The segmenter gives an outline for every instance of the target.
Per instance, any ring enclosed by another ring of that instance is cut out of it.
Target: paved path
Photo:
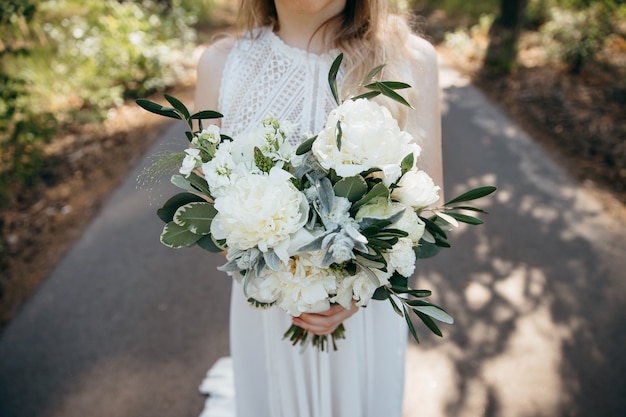
[[[496,184],[501,190],[490,202],[486,227],[460,229],[453,239],[454,249],[420,265],[419,284],[434,290],[437,298],[457,319],[456,326],[446,326],[443,340],[423,333],[423,344],[409,346],[407,366],[406,417],[483,416],[523,417],[586,416],[609,417],[626,415],[626,362],[624,358],[626,309],[626,228],[606,216],[601,205],[582,190],[513,124],[454,72],[444,67],[441,74],[444,91],[444,156],[446,163],[446,185],[449,196],[475,185]],[[194,417],[200,414],[205,399],[196,391],[208,367],[228,352],[227,308],[230,282],[214,269],[221,259],[203,252],[204,264],[197,261],[200,250],[169,251],[157,242],[161,224],[154,214],[155,206],[175,190],[166,187],[150,191],[136,189],[137,168],[108,200],[101,213],[0,338],[0,417]],[[165,131],[161,145],[183,135],[180,125]],[[147,202],[151,194],[156,203],[150,207]]]

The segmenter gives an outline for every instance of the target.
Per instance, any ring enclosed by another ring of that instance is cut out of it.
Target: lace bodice
[[[323,127],[327,114],[336,106],[327,82],[328,72],[335,57],[331,54],[318,55],[286,45],[270,28],[263,28],[256,33],[243,37],[237,41],[230,52],[224,69],[219,96],[219,109],[224,115],[222,122],[222,129],[226,134],[234,135],[250,127],[255,126],[264,118],[270,114],[282,120],[287,120],[298,125],[297,130],[287,139],[293,144],[299,142],[305,133],[317,132]]]

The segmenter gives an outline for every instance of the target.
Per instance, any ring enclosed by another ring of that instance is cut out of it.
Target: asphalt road
[[[480,184],[496,184],[500,191],[484,206],[491,212],[482,228],[461,227],[452,237],[453,249],[419,265],[418,286],[434,289],[436,299],[458,320],[454,326],[445,326],[443,340],[422,331],[422,344],[408,346],[405,417],[482,416],[582,416],[613,417],[626,415],[626,361],[624,357],[626,308],[626,227],[607,215],[600,202],[579,186],[540,149],[524,133],[455,72],[443,66],[441,76],[444,95],[444,155],[448,196]],[[162,222],[153,213],[174,188],[137,189],[136,180],[144,160],[104,205],[101,213],[0,337],[0,417],[198,417],[205,399],[196,390],[207,369],[220,357],[228,354],[228,308],[230,281],[214,269],[223,260],[198,249],[168,250],[157,241]],[[177,125],[163,132],[163,139],[148,155],[173,142],[172,137],[182,138],[182,127]]]

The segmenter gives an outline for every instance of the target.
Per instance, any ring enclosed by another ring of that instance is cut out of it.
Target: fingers
[[[326,335],[331,333],[344,321],[358,311],[358,308],[354,303],[349,311],[338,305],[334,305],[329,309],[320,313],[304,313],[299,317],[293,318],[293,323],[296,325],[301,327],[311,333],[319,335]]]

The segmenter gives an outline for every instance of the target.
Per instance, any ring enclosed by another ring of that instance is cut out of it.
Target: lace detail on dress
[[[219,98],[219,107],[224,116],[222,128],[226,134],[233,135],[257,125],[265,117],[271,114],[294,123],[298,126],[296,130],[288,140],[293,144],[299,143],[305,133],[317,132],[323,127],[327,114],[336,106],[327,81],[327,74],[334,58],[331,54],[317,55],[287,45],[269,28],[263,28],[238,40],[233,47],[226,62]]]

